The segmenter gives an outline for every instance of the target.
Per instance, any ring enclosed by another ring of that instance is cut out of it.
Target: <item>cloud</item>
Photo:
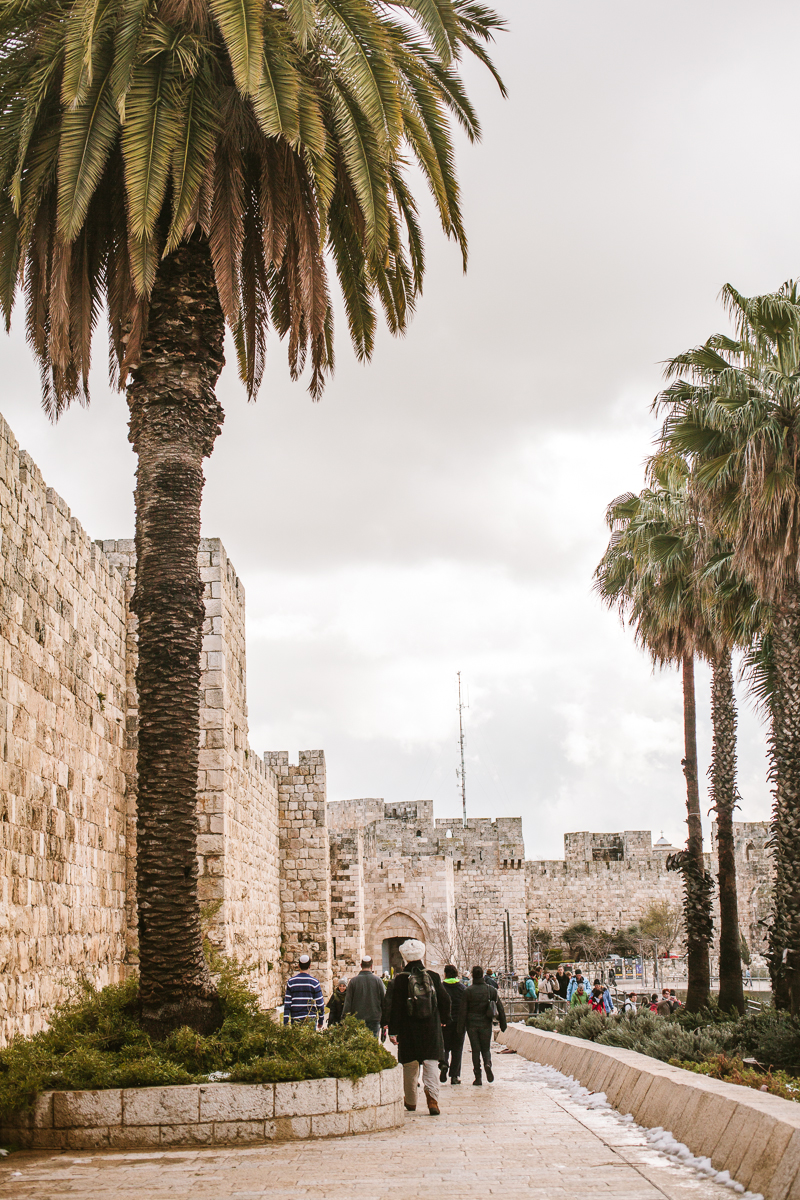
[[[764,0],[757,21],[745,0],[679,1],[661,9],[627,0],[546,5],[535,0],[497,0],[512,29],[498,41],[497,58],[511,91],[505,103],[477,67],[468,72],[485,131],[482,145],[458,147],[471,261],[463,277],[456,249],[439,235],[431,203],[421,196],[430,270],[415,320],[404,340],[380,334],[372,365],[356,364],[338,320],[336,375],[319,405],[288,380],[283,347],[272,337],[261,398],[248,406],[230,359],[219,387],[227,419],[207,472],[203,532],[222,538],[247,590],[250,736],[256,749],[325,747],[332,795],[433,796],[441,815],[458,813],[455,672],[461,669],[471,697],[467,721],[468,805],[476,815],[523,814],[529,855],[559,856],[567,830],[645,828],[683,839],[680,681],[675,671],[656,673],[591,592],[591,573],[606,543],[605,506],[616,494],[639,487],[655,427],[648,405],[661,384],[660,362],[724,325],[716,294],[728,279],[747,291],[768,290],[798,270],[800,165],[793,155],[795,52],[800,36],[800,10],[788,1]],[[3,343],[3,415],[92,537],[130,536],[135,461],[126,437],[126,405],[104,384],[102,337],[96,348],[92,404],[50,427],[39,408],[37,376],[16,310],[12,336]],[[740,772],[744,819],[763,818],[769,811],[762,726],[745,705],[741,715]],[[698,672],[701,774],[709,756],[708,676]]]

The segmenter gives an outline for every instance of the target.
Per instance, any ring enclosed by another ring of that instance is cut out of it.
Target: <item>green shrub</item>
[[[753,1088],[796,1102],[800,1101],[800,1090],[797,1079],[788,1075],[782,1071],[764,1073],[745,1066],[742,1059],[719,1054],[702,1063],[698,1063],[671,1059],[671,1064],[714,1078]]]
[[[49,1029],[30,1038],[17,1038],[0,1055],[0,1118],[31,1106],[41,1091],[155,1086],[204,1082],[217,1071],[232,1081],[264,1083],[328,1077],[356,1079],[395,1065],[395,1060],[361,1022],[350,1016],[341,1024],[319,1034],[312,1024],[285,1027],[260,1008],[258,997],[246,985],[246,971],[234,964],[214,960],[225,1017],[221,1028],[206,1038],[185,1027],[156,1042],[143,1032],[136,1019],[137,980],[96,991],[89,983],[53,1013]]]
[[[754,1056],[763,1066],[800,1076],[800,1019],[768,1007],[741,1017],[734,1013],[723,1013],[713,999],[711,1004],[699,1013],[689,1013],[682,1009],[667,1018],[646,1011],[630,1017],[615,1013],[607,1015],[587,1011],[585,1007],[568,1011],[563,1016],[552,1013],[528,1019],[527,1024],[536,1028],[595,1041],[600,1044],[630,1049],[664,1061],[679,1060],[681,1065],[688,1063],[700,1064],[715,1060],[720,1055],[729,1056],[732,1061]]]

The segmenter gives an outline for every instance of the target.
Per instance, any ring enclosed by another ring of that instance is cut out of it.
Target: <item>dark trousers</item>
[[[444,1056],[440,1063],[440,1070],[447,1070],[451,1081],[456,1078],[460,1078],[465,1031],[463,1030],[459,1033],[454,1024],[450,1024],[443,1029],[444,1051]]]
[[[492,1028],[490,1024],[478,1026],[468,1026],[467,1031],[470,1043],[473,1067],[475,1078],[481,1078],[481,1059],[485,1068],[491,1068],[491,1050]]]
[[[376,1038],[380,1038],[381,1024],[379,1020],[377,1021],[364,1021],[370,1031]]]

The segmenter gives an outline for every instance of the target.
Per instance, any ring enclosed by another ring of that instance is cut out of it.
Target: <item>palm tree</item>
[[[694,659],[698,648],[706,645],[701,592],[697,582],[698,526],[696,509],[689,493],[685,464],[674,458],[655,458],[650,465],[650,485],[638,495],[627,493],[609,504],[607,520],[612,532],[610,543],[595,573],[595,588],[609,607],[616,607],[634,628],[637,642],[648,651],[655,664],[681,663],[684,707],[684,771],[687,789],[687,849],[667,864],[682,871],[684,880],[688,975],[687,1008],[696,1012],[707,1004],[710,990],[709,947],[713,931],[711,911],[712,883],[704,864],[698,777]]]
[[[741,941],[736,880],[735,844],[733,818],[740,797],[736,781],[737,713],[733,682],[732,647],[739,647],[749,651],[768,626],[769,610],[759,602],[753,588],[733,570],[731,548],[705,530],[707,560],[699,569],[710,639],[714,648],[711,656],[712,678],[712,753],[709,771],[711,801],[717,820],[718,875],[720,916],[719,972],[720,976],[719,1003],[724,1012],[734,1009],[743,1014],[745,1010],[742,974]]]
[[[412,157],[433,197],[444,230],[467,254],[453,154],[452,121],[474,140],[480,128],[460,75],[460,60],[473,54],[493,71],[485,46],[502,22],[478,0],[55,0],[13,0],[0,13],[0,302],[8,324],[17,287],[24,288],[28,337],[41,368],[45,408],[55,419],[74,399],[86,400],[93,329],[102,305],[107,306],[113,378],[127,390],[131,439],[137,453],[135,610],[139,622],[139,695],[137,876],[141,1020],[157,1035],[183,1023],[205,1030],[219,1022],[219,1004],[203,958],[196,881],[196,801],[199,731],[199,659],[204,608],[197,566],[204,459],[210,454],[224,418],[214,390],[223,362],[224,326],[232,330],[242,381],[253,398],[261,381],[269,327],[287,339],[290,374],[297,379],[308,364],[311,396],[318,397],[333,366],[333,327],[328,272],[338,278],[352,342],[362,360],[372,354],[378,302],[393,334],[404,331],[422,285],[425,252],[408,170]]]
[[[800,1013],[800,880],[797,872],[800,850],[800,528],[800,302],[796,283],[790,281],[775,293],[748,298],[727,285],[722,298],[735,326],[735,338],[719,335],[671,361],[667,371],[675,380],[657,400],[668,413],[663,433],[665,444],[692,457],[695,479],[718,531],[731,542],[735,569],[752,582],[760,599],[771,608],[770,649],[773,657],[770,748],[773,791],[772,843],[776,870],[770,936],[769,960],[776,1003]]]

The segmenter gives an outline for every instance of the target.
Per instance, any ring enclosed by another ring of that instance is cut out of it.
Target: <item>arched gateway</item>
[[[380,962],[382,971],[398,970],[402,968],[402,961],[399,954],[399,947],[407,938],[416,938],[426,942],[430,939],[428,929],[423,919],[418,915],[402,909],[393,910],[377,915],[371,924],[370,931],[366,940],[367,950],[376,964]]]

